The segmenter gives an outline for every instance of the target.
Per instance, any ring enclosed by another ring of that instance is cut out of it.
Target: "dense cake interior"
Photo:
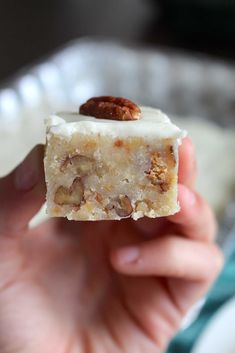
[[[146,139],[142,137],[115,138],[98,134],[87,135],[76,132],[67,139],[58,135],[51,134],[48,139],[46,153],[45,164],[48,194],[47,198],[48,214],[52,216],[65,216],[69,219],[79,220],[118,219],[130,216],[136,219],[145,216],[152,217],[163,216],[177,212],[179,208],[177,202],[177,152],[178,144],[176,139]]]

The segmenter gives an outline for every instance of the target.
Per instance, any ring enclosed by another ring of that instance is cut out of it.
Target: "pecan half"
[[[75,178],[71,186],[68,188],[64,186],[61,186],[56,190],[54,198],[54,202],[59,205],[68,205],[74,207],[78,207],[80,206],[83,199],[84,192],[84,188],[80,178]]]
[[[135,103],[127,99],[119,97],[105,96],[101,96],[99,97],[95,97],[90,99],[80,107],[80,114],[91,116],[102,119],[107,119],[124,121],[133,120],[138,120],[140,117],[141,110]]]

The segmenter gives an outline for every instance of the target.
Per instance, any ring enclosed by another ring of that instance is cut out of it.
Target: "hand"
[[[144,219],[139,221],[125,220],[118,222],[69,222],[64,219],[51,219],[33,229],[28,229],[28,223],[44,202],[45,192],[43,169],[43,146],[36,147],[19,167],[9,175],[0,180],[0,353],[10,353],[152,353],[163,352],[170,339],[181,325],[182,319],[190,308],[208,289],[217,275],[222,265],[222,255],[214,243],[216,225],[213,213],[203,199],[192,190],[195,177],[195,163],[192,144],[186,138],[180,149],[179,188],[179,200],[182,210],[174,216],[153,220]]]

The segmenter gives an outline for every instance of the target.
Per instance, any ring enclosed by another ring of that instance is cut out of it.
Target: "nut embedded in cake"
[[[100,97],[90,100],[82,106],[79,114],[65,113],[48,118],[47,143],[45,158],[45,170],[47,186],[47,211],[50,216],[65,217],[72,220],[118,220],[129,217],[136,219],[146,216],[151,218],[173,214],[179,210],[177,198],[178,145],[184,133],[170,122],[169,118],[158,110],[145,107],[139,107],[134,103],[126,99],[111,97]],[[116,120],[114,114],[119,114]]]

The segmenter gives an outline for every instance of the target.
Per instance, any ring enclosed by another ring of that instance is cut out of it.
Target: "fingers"
[[[192,142],[189,138],[185,138],[184,140],[183,138],[182,144],[179,148],[179,168],[178,175],[179,183],[183,184],[191,188],[193,188],[195,183],[197,171],[196,173],[196,163],[195,150]]]
[[[205,241],[213,241],[215,238],[217,229],[217,225],[214,214],[209,206],[204,199],[203,199],[196,193],[192,191],[183,185],[179,185],[178,190],[178,199],[180,204],[181,210],[177,214],[168,217],[168,220],[177,225],[180,226],[179,232],[188,237],[194,239]]]
[[[118,271],[130,275],[153,276],[160,276],[172,278],[184,279],[194,281],[207,280],[216,276],[222,265],[222,256],[217,247],[213,244],[206,244],[178,237],[173,235],[171,236],[163,237],[132,246],[119,249],[113,252],[111,256],[111,260],[113,267]]]
[[[0,179],[0,202],[1,206],[0,213],[0,233],[11,233],[20,231],[26,228],[29,221],[41,207],[45,199],[45,194],[44,171],[43,165],[44,145],[38,145],[33,149],[25,159],[15,170],[5,177]]]

